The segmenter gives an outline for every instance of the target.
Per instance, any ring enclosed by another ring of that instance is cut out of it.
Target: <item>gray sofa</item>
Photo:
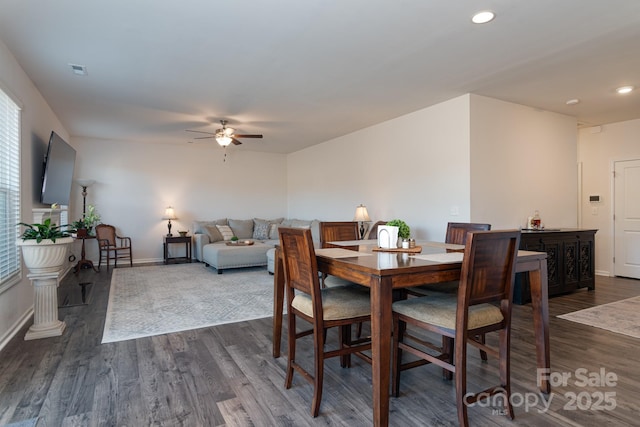
[[[193,226],[194,245],[193,252],[194,258],[208,266],[213,266],[220,275],[225,269],[261,266],[272,266],[267,270],[273,274],[273,250],[278,241],[278,226],[305,228],[311,229],[314,242],[319,243],[319,220],[284,219],[280,218],[268,220],[257,218],[242,220],[225,218],[212,221],[194,221]],[[230,237],[229,230],[238,237],[239,242],[252,241],[253,245],[227,245]],[[223,226],[228,226],[228,230]]]

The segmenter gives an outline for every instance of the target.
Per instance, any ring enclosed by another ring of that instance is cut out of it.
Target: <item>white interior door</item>
[[[614,162],[614,237],[615,243],[614,252],[614,275],[640,279],[640,160]]]

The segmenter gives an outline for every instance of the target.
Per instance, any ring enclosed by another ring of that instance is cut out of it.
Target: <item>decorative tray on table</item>
[[[422,246],[416,246],[412,248],[388,248],[374,247],[372,250],[375,252],[387,252],[408,253],[421,253],[422,249]]]
[[[245,240],[241,241],[240,240],[236,241],[229,241],[224,243],[228,246],[249,246],[254,244],[254,241],[250,240]]]

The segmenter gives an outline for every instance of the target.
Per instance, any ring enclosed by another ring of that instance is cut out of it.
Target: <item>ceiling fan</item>
[[[204,131],[190,130],[185,130],[188,132],[200,133],[209,135],[210,136],[205,136],[193,138],[194,139],[200,139],[215,138],[218,143],[223,147],[226,147],[232,143],[235,145],[239,145],[243,143],[236,138],[263,138],[263,135],[257,134],[235,134],[235,129],[227,126],[227,120],[220,120],[222,128],[218,129],[213,133]]]

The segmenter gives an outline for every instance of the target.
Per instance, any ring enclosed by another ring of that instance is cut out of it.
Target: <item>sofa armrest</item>
[[[203,247],[210,243],[209,236],[206,234],[194,234],[194,240],[193,257],[197,260],[203,262]]]

